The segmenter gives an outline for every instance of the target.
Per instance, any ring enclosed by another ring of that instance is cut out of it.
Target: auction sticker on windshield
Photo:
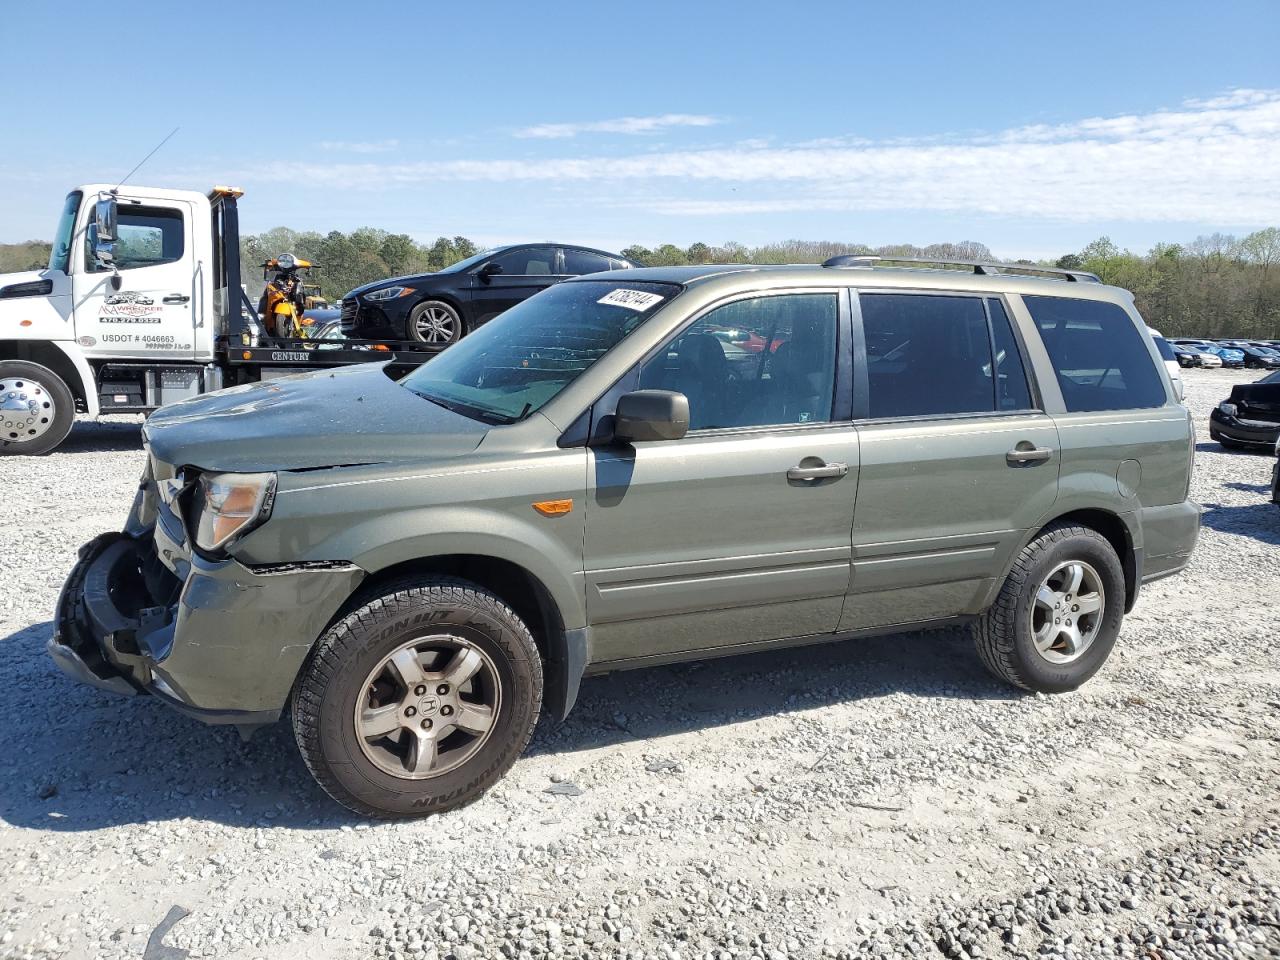
[[[621,288],[613,291],[598,300],[598,304],[615,305],[640,312],[645,311],[665,298],[661,295],[632,289]]]

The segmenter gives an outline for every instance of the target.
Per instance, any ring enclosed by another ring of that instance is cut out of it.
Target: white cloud
[[[571,138],[584,133],[610,133],[632,135],[651,133],[675,127],[707,127],[723,122],[712,116],[674,113],[644,117],[625,117],[599,121],[575,123],[545,123],[517,130],[514,135],[519,138],[548,139]]]
[[[399,141],[395,139],[390,139],[379,141],[322,141],[320,145],[321,149],[334,152],[344,152],[362,154],[374,154],[394,151],[399,145]]]
[[[780,213],[798,211],[910,210],[1066,221],[1179,221],[1238,226],[1280,222],[1280,91],[1240,90],[1144,114],[1087,118],[1063,124],[1023,126],[980,135],[878,140],[841,138],[778,146],[749,143],[713,149],[662,150],[619,156],[344,163],[281,162],[241,172],[243,181],[303,180],[346,189],[381,189],[446,182],[529,183],[577,192],[590,183],[592,195],[607,195],[613,205],[686,216]]]

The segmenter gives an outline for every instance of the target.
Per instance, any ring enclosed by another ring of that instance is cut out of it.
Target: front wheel
[[[50,452],[64,440],[72,428],[75,418],[75,401],[70,389],[62,379],[51,370],[39,364],[17,360],[0,362],[0,452],[7,454],[41,455]]]
[[[381,817],[414,817],[460,807],[479,796],[506,772],[528,743],[541,708],[542,664],[529,628],[499,598],[474,584],[453,578],[431,577],[400,581],[344,618],[322,636],[294,687],[292,720],[296,739],[309,770],[329,796],[359,814]]]
[[[1120,562],[1111,544],[1094,529],[1075,525],[1054,525],[1045,530],[1023,549],[995,600],[974,626],[974,636],[979,655],[990,672],[1015,686],[1036,692],[1057,693],[1076,689],[1098,671],[1109,656],[1119,632],[1125,607],[1125,582]]]
[[[463,333],[463,324],[460,314],[449,304],[441,301],[429,300],[415,306],[410,312],[408,320],[408,333],[410,338],[419,342],[432,345],[445,346],[458,342]]]

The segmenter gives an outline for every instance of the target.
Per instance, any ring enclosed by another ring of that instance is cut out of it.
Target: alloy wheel
[[[418,339],[426,343],[451,343],[456,338],[458,319],[446,306],[430,305],[417,314],[414,323]]]
[[[434,635],[408,641],[380,660],[367,677],[355,707],[354,722],[359,743],[366,757],[383,772],[395,777],[415,780],[441,776],[475,756],[491,734],[501,705],[501,686],[493,660],[483,651],[460,636]]]
[[[1059,564],[1044,579],[1036,592],[1030,615],[1034,646],[1041,657],[1052,664],[1067,664],[1079,659],[1090,647],[1098,634],[1105,614],[1105,589],[1100,575],[1090,564],[1081,560],[1070,560]]]

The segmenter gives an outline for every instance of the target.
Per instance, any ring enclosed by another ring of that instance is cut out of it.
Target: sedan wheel
[[[462,337],[462,321],[456,310],[448,304],[440,301],[427,301],[412,308],[409,319],[409,332],[412,338],[423,343],[437,345],[447,345],[455,342]]]

